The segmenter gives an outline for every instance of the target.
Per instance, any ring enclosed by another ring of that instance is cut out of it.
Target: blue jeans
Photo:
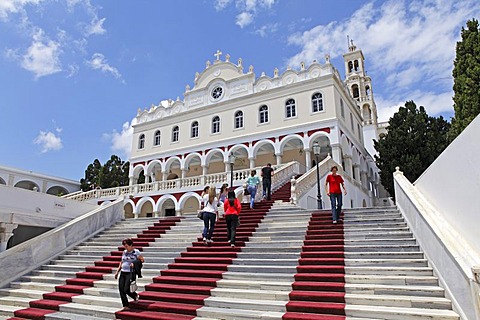
[[[332,212],[332,217],[333,221],[337,221],[339,218],[340,213],[342,208],[342,195],[341,193],[337,194],[332,194],[331,192],[330,197]]]
[[[254,203],[257,190],[257,186],[255,185],[249,185],[248,184],[247,189],[250,194],[250,208],[252,208],[254,207]]]
[[[209,212],[203,212],[203,218],[204,224],[203,237],[207,239],[207,240],[211,240],[214,230],[216,219],[216,214]]]

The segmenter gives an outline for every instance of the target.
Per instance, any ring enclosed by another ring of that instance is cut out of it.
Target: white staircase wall
[[[464,319],[480,319],[480,312],[478,295],[480,291],[478,272],[480,272],[480,250],[478,213],[480,206],[480,168],[477,164],[480,154],[477,140],[480,135],[480,117],[477,117],[447,148],[413,185],[398,171],[394,174],[396,202],[430,261],[451,299],[454,306]]]
[[[0,222],[20,224],[29,226],[56,227],[92,210],[98,207],[96,204],[83,203],[73,200],[67,199],[52,195],[4,185],[0,185]]]
[[[116,201],[100,207],[41,235],[24,242],[5,251],[0,254],[0,288],[5,286],[17,278],[41,266],[56,256],[91,237],[97,233],[111,226],[122,219],[124,215],[123,210],[123,204],[124,200],[123,197]]]

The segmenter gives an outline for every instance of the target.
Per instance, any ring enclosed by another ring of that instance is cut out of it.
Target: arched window
[[[191,138],[195,138],[198,137],[199,133],[199,126],[198,121],[194,121],[191,126]]]
[[[172,130],[172,142],[178,142],[179,140],[179,128],[178,126],[174,126]]]
[[[342,118],[346,119],[345,118],[345,114],[344,105],[343,99],[340,98],[340,109]]]
[[[286,118],[296,117],[296,110],[295,101],[294,99],[290,99],[288,100],[287,100],[285,105],[286,109]]]
[[[367,97],[370,96],[370,86],[367,85],[365,88],[366,92],[366,95]]]
[[[353,63],[354,62],[350,61],[348,63],[348,72],[351,73],[353,69]]]
[[[312,95],[312,111],[315,112],[323,111],[323,97],[321,93],[314,93],[316,94]]]
[[[359,70],[359,64],[358,60],[355,60],[354,63],[354,70],[357,71]]]
[[[359,88],[357,84],[353,84],[351,88],[352,88],[352,92],[353,98],[358,98],[359,96]]]
[[[264,105],[262,105],[259,109],[259,123],[265,123],[269,122],[268,106]]]
[[[145,135],[143,134],[141,134],[139,138],[138,147],[138,149],[143,149],[145,146]]]
[[[157,130],[154,135],[154,146],[159,146],[160,144],[161,139],[161,135],[160,130]]]
[[[243,128],[243,112],[241,111],[237,111],[235,114],[235,126],[234,124],[235,129],[242,128]]]
[[[215,116],[212,120],[212,133],[219,133],[220,131],[220,120],[219,116]]]

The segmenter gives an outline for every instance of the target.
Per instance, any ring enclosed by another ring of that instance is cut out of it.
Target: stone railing
[[[217,185],[223,183],[230,183],[230,172],[217,173],[199,176],[174,179],[175,180],[158,181],[142,184],[104,189],[97,189],[72,195],[67,195],[66,198],[81,201],[87,201],[93,199],[115,198],[123,194],[136,196],[138,194],[145,194],[165,191],[166,192],[178,192],[188,190],[200,190],[206,185]],[[272,191],[279,187],[282,183],[286,172],[295,172],[299,173],[299,169],[298,162],[292,162],[274,167],[275,173],[272,179]],[[261,171],[261,167],[257,167],[233,171],[233,186],[241,186],[250,174],[251,170]]]
[[[275,169],[272,178],[272,185],[271,187],[273,192],[278,189],[286,183],[290,181],[291,178],[301,173],[300,162],[294,161]],[[261,183],[258,189],[255,197],[256,201],[260,201],[262,199],[263,191],[263,187]],[[245,181],[247,177],[246,176]]]
[[[317,182],[316,167],[313,167],[307,172],[298,179],[293,176],[291,180],[291,203],[297,205],[299,199],[307,193]],[[324,160],[319,163],[319,172],[321,177],[329,172],[331,166],[335,165],[335,163],[331,157],[327,156]]]

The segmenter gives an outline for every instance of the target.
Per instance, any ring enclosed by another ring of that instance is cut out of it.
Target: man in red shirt
[[[342,196],[341,187],[343,187],[344,193],[346,196],[347,192],[344,185],[344,181],[342,177],[337,174],[338,169],[336,165],[331,168],[332,173],[327,176],[325,184],[325,189],[327,194],[330,198],[332,211],[332,215],[333,223],[335,224],[338,222],[340,213],[342,208]]]

